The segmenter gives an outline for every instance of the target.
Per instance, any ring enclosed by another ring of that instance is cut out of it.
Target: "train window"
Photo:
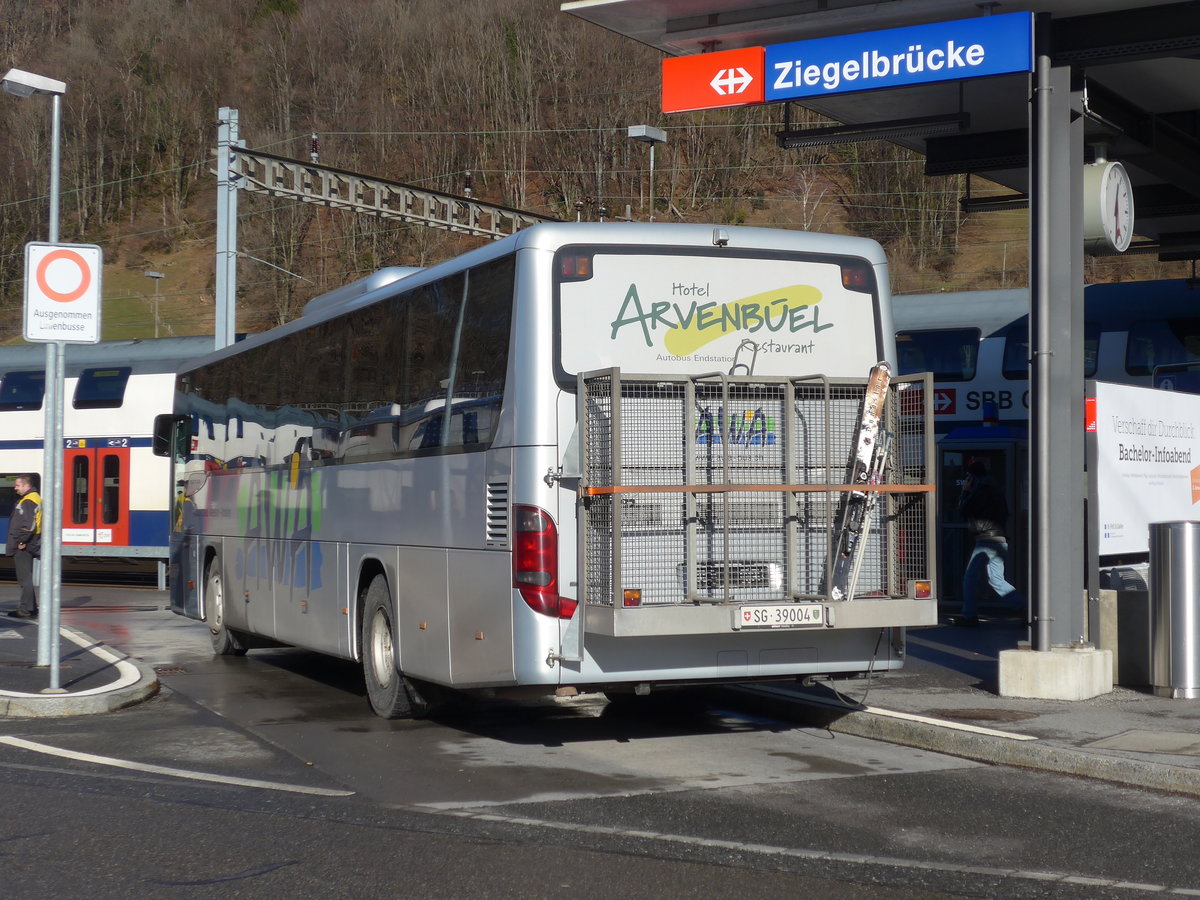
[[[1151,375],[1156,367],[1200,361],[1200,317],[1177,317],[1173,318],[1137,321],[1130,325],[1126,351],[1126,372],[1131,375]]]
[[[980,330],[976,328],[948,329],[898,332],[896,336],[900,376],[931,371],[936,381],[971,381],[975,375],[980,338]]]
[[[14,506],[18,498],[15,489],[15,481],[18,476],[17,474],[0,474],[0,517],[10,517]]]
[[[0,381],[0,411],[33,410],[41,409],[44,393],[44,373],[40,371],[14,371],[4,374]]]
[[[1009,326],[1003,335],[1004,343],[1002,366],[1002,374],[1004,378],[1012,380],[1028,379],[1029,375],[1028,367],[1030,358],[1027,321],[1023,318],[1019,323]],[[1084,378],[1095,377],[1097,367],[1100,326],[1097,322],[1085,322],[1084,335]]]
[[[77,382],[73,403],[75,409],[91,409],[118,408],[122,406],[127,383],[131,370],[129,366],[119,367],[94,368],[84,369]]]
[[[71,501],[70,505],[72,524],[80,525],[88,523],[89,511],[90,479],[89,474],[89,459],[85,456],[78,456],[73,460],[71,476],[70,493]]]
[[[101,502],[101,522],[105,524],[112,524],[118,522],[120,510],[119,502],[120,496],[121,470],[120,459],[115,453],[103,456]]]

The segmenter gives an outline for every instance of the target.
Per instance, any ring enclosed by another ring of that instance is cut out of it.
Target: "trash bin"
[[[1152,522],[1149,527],[1152,682],[1155,695],[1183,699],[1200,699],[1200,521]]]

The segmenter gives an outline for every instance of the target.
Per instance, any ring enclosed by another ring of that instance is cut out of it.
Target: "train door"
[[[103,446],[104,441],[70,440],[65,451],[62,532],[64,545],[129,546],[129,481],[130,447]]]
[[[957,510],[967,466],[977,460],[986,464],[993,482],[1004,497],[1009,508],[1008,531],[1008,580],[1027,595],[1028,496],[1027,439],[1024,429],[998,426],[989,428],[962,428],[950,433],[939,444],[939,558],[941,566],[940,597],[946,600],[961,602],[963,574],[974,544],[964,520]]]

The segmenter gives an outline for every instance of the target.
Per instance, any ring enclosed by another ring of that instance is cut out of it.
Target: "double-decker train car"
[[[158,560],[161,584],[165,574],[172,501],[167,461],[150,452],[154,416],[172,408],[175,374],[184,362],[212,350],[212,337],[192,337],[111,341],[88,345],[68,345],[65,353],[63,419],[63,495],[60,501],[64,558]],[[43,472],[45,423],[45,349],[40,344],[0,348],[0,526],[5,527],[15,499],[13,483],[18,474]]]

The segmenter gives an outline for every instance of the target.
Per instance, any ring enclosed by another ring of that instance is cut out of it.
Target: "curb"
[[[156,673],[151,669],[115,651],[85,634],[65,626],[60,626],[60,635],[98,658],[117,674],[113,682],[104,686],[75,692],[55,693],[31,693],[0,690],[0,718],[62,717],[94,714],[113,711],[148,699],[158,693],[160,687]]]
[[[980,762],[1026,768],[1200,797],[1200,771],[1161,763],[1106,756],[1065,747],[1052,746],[1029,736],[967,726],[958,723],[922,717],[911,717],[884,709],[844,706],[776,688],[744,686],[726,688],[744,706],[780,718],[818,725],[834,732],[947,754]]]

